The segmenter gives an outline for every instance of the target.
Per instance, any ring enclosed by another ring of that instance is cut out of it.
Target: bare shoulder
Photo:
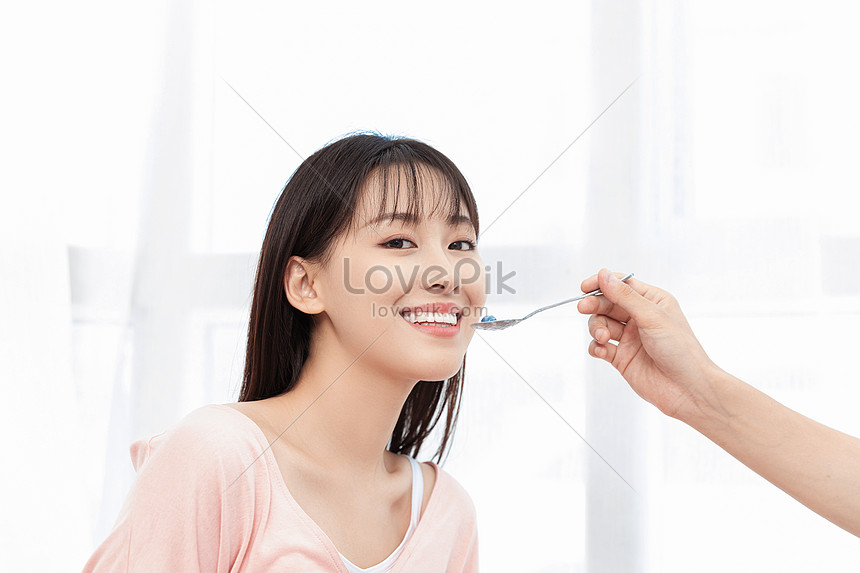
[[[237,402],[233,403],[226,403],[222,405],[233,409],[247,415],[251,413],[256,413],[258,410],[258,404],[255,402]]]
[[[270,406],[265,399],[257,401],[253,401],[230,403],[222,404],[231,408],[244,415],[257,425],[264,434],[267,439],[271,440],[274,431],[269,421],[270,419],[268,413]]]

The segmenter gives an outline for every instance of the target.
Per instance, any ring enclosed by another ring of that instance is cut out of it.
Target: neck
[[[282,438],[330,472],[348,471],[351,475],[364,474],[373,479],[379,472],[392,471],[386,459],[386,447],[405,401],[417,381],[388,377],[359,358],[349,355],[341,346],[320,344],[315,340],[295,388],[291,391],[278,397],[282,404],[283,419],[279,421],[284,429],[290,426]]]

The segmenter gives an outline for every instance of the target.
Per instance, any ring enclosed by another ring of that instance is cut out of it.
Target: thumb
[[[607,300],[620,307],[641,325],[644,325],[652,311],[653,303],[645,298],[630,285],[620,280],[617,276],[606,269],[602,269],[598,274],[598,285]]]

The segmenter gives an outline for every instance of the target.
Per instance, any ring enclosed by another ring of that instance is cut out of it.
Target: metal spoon
[[[484,317],[481,322],[471,324],[472,328],[482,330],[503,330],[519,323],[542,311],[572,302],[581,300],[589,296],[602,295],[601,289],[597,289],[583,295],[545,306],[534,311],[519,319],[498,320],[491,316]],[[633,272],[621,279],[624,283],[635,275]]]

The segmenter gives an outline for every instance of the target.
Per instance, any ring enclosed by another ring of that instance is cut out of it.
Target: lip
[[[460,331],[460,318],[458,317],[457,323],[453,326],[444,327],[440,326],[431,326],[415,324],[410,322],[404,318],[403,319],[407,324],[420,331],[427,334],[442,338],[449,338],[457,336]]]
[[[441,338],[451,338],[457,336],[460,332],[461,328],[461,308],[453,303],[430,303],[422,305],[403,308],[400,313],[402,320],[417,330],[426,334]],[[456,324],[448,327],[419,325],[406,320],[402,313],[407,310],[416,311],[448,313],[456,314],[457,318]]]

